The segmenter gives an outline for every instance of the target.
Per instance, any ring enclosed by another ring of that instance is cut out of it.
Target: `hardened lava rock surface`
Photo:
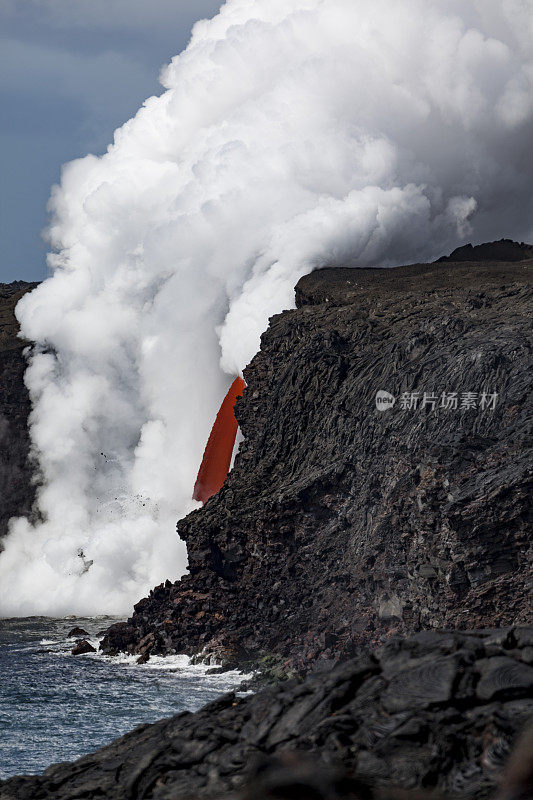
[[[130,620],[110,629],[102,645],[105,652],[130,651],[145,659],[152,653],[214,653],[225,663],[249,661],[304,674],[318,662],[335,663],[347,658],[360,647],[377,645],[392,635],[441,628],[468,629],[531,623],[533,579],[532,510],[532,372],[533,260],[528,246],[511,247],[513,261],[461,260],[388,269],[322,269],[303,278],[296,287],[297,309],[273,316],[258,353],[245,371],[247,387],[235,410],[245,439],[224,489],[177,525],[179,534],[187,543],[190,573],[180,581],[159,586],[137,604]],[[397,401],[385,411],[376,409],[376,392],[388,391]],[[475,252],[475,259],[501,252],[502,242]]]
[[[26,364],[22,351],[28,343],[17,337],[19,326],[14,314],[15,306],[23,295],[37,285],[18,281],[8,284],[0,284],[0,499],[0,551],[2,547],[1,539],[7,532],[8,522],[11,517],[29,514],[33,503],[35,490],[32,482],[32,468],[29,462],[29,453],[30,445],[27,424],[30,411],[30,402],[28,392],[24,383],[24,373]]]
[[[395,636],[374,652],[366,651],[333,670],[283,682],[243,698],[230,693],[196,713],[184,713],[138,729],[74,763],[51,766],[42,776],[16,777],[0,784],[0,800],[149,800],[185,800],[189,798],[317,800],[389,798],[421,798],[420,790],[438,790],[444,798],[488,798],[496,791],[516,740],[533,717],[533,628],[521,627],[469,633],[423,632],[405,640]],[[497,800],[525,800],[532,796],[533,744],[531,738],[517,755],[510,774],[505,779]],[[409,794],[396,794],[398,786]]]

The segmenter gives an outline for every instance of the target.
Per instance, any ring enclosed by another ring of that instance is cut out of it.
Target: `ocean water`
[[[145,665],[137,665],[134,658],[123,657],[112,659],[95,654],[74,657],[70,653],[75,640],[66,638],[68,633],[76,624],[86,630],[93,645],[97,646],[98,634],[116,620],[109,618],[55,620],[34,618],[0,620],[0,779],[14,775],[40,773],[51,764],[75,759],[104,745],[140,724],[154,721],[187,710],[194,711],[224,693],[238,687],[245,676],[236,672],[206,676],[207,666],[192,666],[186,657],[154,658]]]

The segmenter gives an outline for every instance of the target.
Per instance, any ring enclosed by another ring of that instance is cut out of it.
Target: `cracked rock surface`
[[[110,629],[101,647],[110,654],[123,650],[148,658],[151,654],[213,652],[224,664],[252,661],[303,674],[320,662],[327,666],[350,657],[362,646],[376,646],[392,635],[441,628],[468,629],[531,623],[532,569],[532,375],[533,260],[528,247],[498,243],[473,249],[475,260],[465,261],[472,248],[460,253],[460,260],[390,269],[325,269],[304,277],[296,287],[297,309],[275,316],[262,338],[261,349],[244,373],[247,387],[235,410],[245,439],[223,490],[177,525],[179,534],[187,543],[190,573],[180,581],[163,584],[138,603],[130,620]],[[383,412],[376,408],[375,397],[379,390],[392,394],[396,403]],[[514,261],[476,260],[509,251]],[[438,683],[443,693],[450,690],[443,674]],[[487,400],[497,394],[493,408]]]
[[[0,784],[0,800],[98,800],[182,800],[194,798],[242,797],[329,798],[389,798],[392,787],[407,789],[437,789],[449,798],[488,798],[495,789],[516,739],[533,715],[533,627],[521,627],[469,633],[423,632],[406,639],[394,637],[373,652],[365,652],[327,673],[314,673],[303,682],[293,679],[242,699],[230,693],[196,713],[186,713],[142,727],[74,763],[51,766],[42,776],[13,778]],[[284,759],[284,774],[274,771],[280,794],[269,790],[262,770],[257,769],[258,760]],[[312,768],[307,767],[308,791],[304,793],[301,763],[295,754],[311,759]],[[517,786],[501,797],[531,797]],[[533,755],[530,748],[523,756],[528,779]]]
[[[23,350],[28,344],[17,337],[19,326],[14,314],[15,307],[21,297],[37,285],[18,281],[8,284],[0,284],[0,499],[0,551],[2,547],[1,539],[7,532],[8,522],[11,517],[29,515],[34,498],[35,489],[32,483],[32,470],[29,460],[30,443],[27,428],[27,422],[30,411],[30,402],[28,392],[24,383],[24,373],[26,366]]]

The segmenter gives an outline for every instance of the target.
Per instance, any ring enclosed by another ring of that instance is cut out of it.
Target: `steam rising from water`
[[[175,521],[194,506],[190,496],[210,426],[229,383],[255,353],[269,316],[293,305],[293,287],[301,275],[322,264],[385,265],[431,259],[468,240],[479,241],[504,236],[532,239],[533,0],[229,0],[215,19],[196,25],[189,47],[162,72],[163,95],[148,99],[136,116],[115,133],[115,142],[101,159],[90,156],[67,165],[50,201],[53,277],[20,302],[18,312],[24,335],[37,343],[26,380],[33,400],[32,437],[44,480],[38,499],[43,522],[14,521],[0,561],[1,613],[123,613],[153,584],[185,571],[185,553],[175,536]]]

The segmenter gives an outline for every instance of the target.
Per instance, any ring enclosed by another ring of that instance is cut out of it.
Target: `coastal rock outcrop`
[[[85,639],[77,639],[76,643],[71,652],[75,656],[88,654],[96,652],[96,648],[91,645],[90,642]]]
[[[24,383],[24,373],[26,366],[23,350],[27,343],[18,338],[19,326],[14,314],[15,306],[23,295],[38,284],[19,281],[8,284],[0,284],[0,496],[2,501],[0,505],[0,550],[2,537],[7,533],[8,523],[11,517],[29,514],[34,500],[35,490],[32,480],[32,467],[29,461],[30,441],[28,431],[28,418],[30,411],[30,402],[28,392]]]
[[[267,671],[304,674],[318,663],[329,666],[394,635],[441,628],[465,629],[530,623],[533,591],[531,381],[533,354],[531,339],[533,259],[527,246],[517,245],[521,260],[497,261],[462,260],[387,269],[322,269],[303,278],[296,288],[297,309],[273,317],[257,354],[245,372],[247,387],[235,410],[245,439],[223,490],[177,525],[179,534],[187,543],[190,573],[180,581],[163,583],[137,604],[132,618],[110,629],[102,643],[103,652],[160,653],[213,654],[224,663],[260,662]],[[490,257],[502,247],[486,246],[481,254]]]
[[[68,638],[74,638],[79,639],[79,637],[88,637],[89,635],[87,631],[79,626],[75,626],[75,627],[71,629],[67,635]]]
[[[407,639],[393,638],[373,652],[364,652],[330,672],[312,674],[303,682],[293,679],[244,698],[229,693],[194,714],[187,712],[138,729],[74,763],[51,766],[42,776],[16,777],[0,784],[0,800],[71,800],[75,798],[117,800],[182,800],[189,798],[265,799],[278,797],[314,799],[422,798],[422,793],[395,795],[394,786],[406,790],[437,790],[449,798],[488,798],[496,789],[517,739],[533,716],[533,628],[521,627],[469,633],[423,632]],[[511,800],[530,797],[532,752],[530,740],[513,767],[500,798]]]

